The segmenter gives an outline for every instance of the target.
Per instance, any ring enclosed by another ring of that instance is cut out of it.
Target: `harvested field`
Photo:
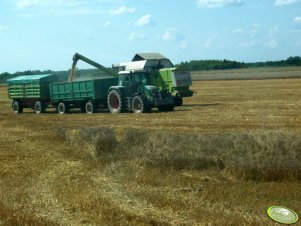
[[[89,115],[76,112],[66,115],[55,114],[53,109],[48,109],[48,114],[36,115],[29,108],[24,114],[12,115],[5,87],[0,87],[0,196],[0,224],[9,225],[275,225],[266,215],[266,209],[272,205],[283,205],[293,209],[300,215],[301,209],[301,79],[272,79],[268,80],[196,81],[192,88],[196,93],[193,97],[185,99],[184,105],[169,113],[160,113],[155,110],[150,114],[135,115],[131,113],[112,115],[107,112]]]

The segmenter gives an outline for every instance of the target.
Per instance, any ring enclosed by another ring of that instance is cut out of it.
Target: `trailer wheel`
[[[147,113],[151,111],[151,107],[146,98],[140,95],[137,95],[133,97],[132,102],[132,109],[134,113]]]
[[[64,103],[65,102],[60,102],[57,107],[57,110],[59,114],[64,114],[69,112],[69,106]]]
[[[14,101],[12,105],[12,109],[15,114],[22,113],[23,112],[23,108],[22,103],[18,101]]]
[[[111,90],[108,95],[107,100],[108,107],[111,113],[120,113],[125,112],[125,103],[124,99],[120,93],[116,90]]]
[[[36,101],[34,105],[34,111],[37,113],[35,114],[45,113],[45,104],[44,103],[40,101]]]
[[[90,101],[86,103],[85,108],[86,113],[89,114],[96,113],[97,108],[96,104],[95,104]]]

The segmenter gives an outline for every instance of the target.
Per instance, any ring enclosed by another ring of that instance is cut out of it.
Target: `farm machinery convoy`
[[[107,68],[86,57],[76,53],[73,57],[72,67],[67,82],[58,82],[57,76],[52,74],[21,76],[7,80],[8,84],[8,96],[13,100],[12,107],[14,113],[22,113],[24,108],[31,108],[38,114],[46,112],[46,108],[54,106],[59,114],[68,113],[70,109],[79,108],[82,112],[91,113],[96,113],[100,107],[106,108],[112,113],[120,113],[130,111],[136,113],[145,113],[150,112],[152,108],[158,108],[159,111],[173,111],[175,106],[183,105],[183,97],[193,96],[193,92],[188,88],[191,84],[191,78],[189,72],[178,71],[168,59],[161,55],[156,53],[136,54],[131,62],[114,65],[112,69]],[[79,59],[101,70],[107,76],[101,76],[96,78],[83,80],[76,80],[76,66]]]

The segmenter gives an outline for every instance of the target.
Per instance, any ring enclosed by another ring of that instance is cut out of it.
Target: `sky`
[[[17,71],[32,70],[69,70],[72,63],[72,55],[77,52],[107,67],[113,64],[130,61],[136,53],[145,52],[158,52],[171,59],[174,64],[183,61],[213,59],[224,59],[248,62],[253,62],[273,60],[284,60],[291,56],[301,56],[301,0],[157,0],[0,0],[0,73],[6,72],[13,73]],[[79,68],[91,68],[88,64],[80,63]]]

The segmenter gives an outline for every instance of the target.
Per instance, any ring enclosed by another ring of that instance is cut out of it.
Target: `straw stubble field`
[[[301,79],[276,79],[272,80],[214,81],[194,82],[192,89],[197,92],[193,97],[185,99],[185,105],[169,113],[160,113],[155,110],[150,114],[135,115],[131,113],[112,115],[107,112],[89,115],[76,112],[66,115],[56,115],[51,108],[49,114],[35,115],[30,109],[19,115],[12,114],[5,87],[0,88],[0,224],[9,225],[275,225],[266,215],[266,209],[271,205],[282,205],[292,208],[301,215]]]

